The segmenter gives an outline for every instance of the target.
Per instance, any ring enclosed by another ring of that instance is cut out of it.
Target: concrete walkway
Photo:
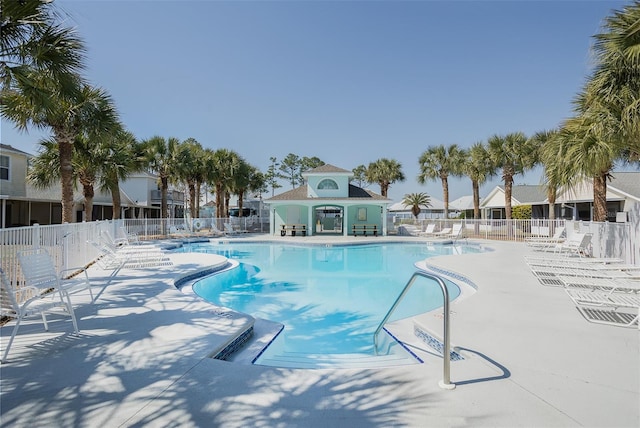
[[[225,362],[207,357],[253,323],[252,317],[211,306],[193,295],[181,293],[173,286],[176,279],[222,262],[219,257],[205,254],[171,254],[175,266],[121,271],[114,276],[93,266],[90,271],[98,301],[89,305],[89,295],[74,295],[81,333],[74,336],[68,317],[52,317],[49,332],[43,332],[41,322],[31,321],[21,327],[6,364],[1,365],[1,426],[104,426],[343,427],[436,426],[640,426],[640,330],[590,324],[580,315],[562,289],[540,286],[523,261],[528,249],[520,243],[485,242],[492,252],[429,259],[429,264],[462,274],[474,282],[479,291],[466,294],[452,304],[452,340],[467,359],[451,363],[451,377],[457,388],[450,392],[437,387],[442,375],[441,359],[432,358],[425,364],[379,369],[284,369]],[[424,314],[418,321],[438,334],[441,329],[441,313]],[[10,335],[13,322],[1,327],[3,342]]]

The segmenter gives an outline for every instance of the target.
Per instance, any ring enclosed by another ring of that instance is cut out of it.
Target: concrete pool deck
[[[175,279],[221,262],[216,256],[195,253],[170,255],[174,265],[149,269],[122,269],[116,276],[93,265],[89,272],[97,299],[90,305],[88,294],[73,295],[81,333],[73,335],[69,317],[51,316],[50,331],[44,333],[41,322],[28,320],[20,329],[6,363],[0,365],[0,424],[4,426],[163,426],[283,427],[496,426],[640,426],[640,330],[588,323],[577,311],[563,289],[541,286],[525,264],[524,257],[530,250],[522,243],[476,241],[490,248],[492,252],[432,258],[428,263],[470,278],[479,290],[452,303],[451,338],[467,359],[451,363],[451,381],[458,386],[453,392],[438,388],[443,366],[436,358],[424,364],[376,369],[287,369],[232,363],[209,358],[210,353],[253,322],[250,317],[216,308],[174,288]],[[365,238],[295,238],[286,241],[325,243],[349,241],[365,242]],[[425,315],[423,322],[438,335],[441,321],[437,313]],[[0,329],[4,341],[11,333],[13,321]],[[284,240],[278,237],[249,236],[241,239]],[[366,241],[379,242],[399,239],[382,237]],[[420,242],[409,236],[405,241]]]

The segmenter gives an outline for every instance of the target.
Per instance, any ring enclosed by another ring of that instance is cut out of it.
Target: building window
[[[7,156],[0,156],[0,179],[3,180],[9,180],[9,157]]]
[[[330,179],[324,179],[318,184],[317,189],[320,190],[326,190],[324,189],[334,190],[338,189],[338,185],[334,180]]]

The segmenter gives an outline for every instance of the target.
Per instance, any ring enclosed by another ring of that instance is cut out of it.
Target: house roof
[[[640,172],[614,172],[612,175],[612,179],[608,186],[609,187],[627,195],[632,198],[640,201]]]
[[[308,197],[308,187],[306,184],[299,187],[272,197],[266,200],[265,203],[281,201],[297,201],[320,200],[363,200],[388,201],[388,199],[369,190],[358,187],[350,184],[349,189],[348,197]]]
[[[430,197],[430,207],[421,206],[421,209],[429,211],[444,211],[444,202],[434,197]],[[401,202],[397,202],[389,206],[389,211],[396,212],[411,212],[411,206],[406,206]]]
[[[0,151],[4,152],[5,151],[11,152],[24,155],[28,157],[32,157],[32,155],[30,154],[15,148],[9,145],[4,144],[0,144]]]
[[[352,171],[346,170],[329,164],[325,164],[310,170],[305,171],[302,175],[329,174],[337,174],[341,175],[346,174],[353,175]]]
[[[449,203],[449,207],[459,211],[470,210],[474,208],[473,203],[473,195],[467,195],[459,198]]]

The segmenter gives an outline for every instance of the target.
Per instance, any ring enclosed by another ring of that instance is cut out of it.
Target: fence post
[[[33,228],[34,232],[32,239],[32,246],[37,249],[40,248],[40,237],[41,233],[40,226],[37,222],[33,225],[34,229]]]

